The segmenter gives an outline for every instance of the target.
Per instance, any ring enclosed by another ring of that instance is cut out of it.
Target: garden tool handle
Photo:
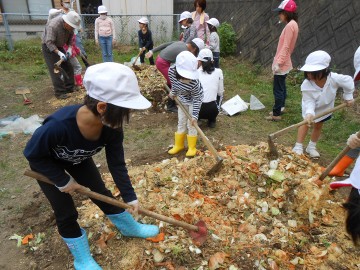
[[[195,122],[194,126],[198,133],[199,133],[205,144],[212,153],[216,158],[218,161],[222,160],[217,151],[203,132]],[[175,95],[174,99],[177,104],[185,114],[190,121],[191,121],[192,117],[183,105],[178,99]],[[164,83],[165,89],[166,89],[169,94],[170,92],[170,91],[169,87],[165,84]]]
[[[136,62],[141,54],[144,52],[141,50],[136,57],[133,63],[133,65],[136,65]]]
[[[295,128],[299,127],[308,123],[307,120],[304,120],[300,122],[287,127],[281,130],[271,134],[269,136],[273,139],[282,134],[294,128]],[[329,109],[317,115],[315,115],[314,120],[324,116],[330,113],[334,112],[347,106],[346,102],[341,104],[331,109]],[[355,102],[360,98],[358,97],[353,101]]]
[[[324,172],[320,175],[319,180],[324,180],[325,178],[336,165],[340,160],[342,158],[346,155],[351,148],[347,145],[336,157],[328,166]],[[360,140],[360,130],[357,134],[357,136]]]
[[[77,190],[74,192],[88,196],[90,198],[94,199],[113,205],[120,207],[125,209],[132,208],[132,206],[113,198],[94,192],[90,190],[85,187]],[[147,210],[148,209],[139,208],[138,212],[144,215],[155,218],[155,219],[163,221],[173,225],[178,226],[191,231],[198,231],[199,229],[197,226],[193,225],[167,217],[157,213]],[[45,176],[37,172],[30,170],[26,170],[23,174],[35,179],[49,184],[54,185],[52,181]]]

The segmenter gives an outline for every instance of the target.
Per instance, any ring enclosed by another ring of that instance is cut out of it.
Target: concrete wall
[[[332,57],[332,67],[336,67],[336,70],[346,74],[353,75],[353,56],[356,49],[360,44],[360,0],[297,0],[299,19],[299,27],[300,31],[296,47],[292,57],[294,67],[299,66],[303,64],[307,55],[312,51],[321,49],[327,51]],[[207,6],[206,11],[210,17],[216,17],[222,22],[228,22],[232,24],[237,34],[237,55],[242,59],[246,59],[266,66],[270,65],[274,56],[279,36],[284,26],[278,23],[278,16],[271,10],[278,6],[281,1],[275,0],[207,0]],[[193,1],[185,0],[174,0],[174,13],[180,13],[185,10],[193,11]]]

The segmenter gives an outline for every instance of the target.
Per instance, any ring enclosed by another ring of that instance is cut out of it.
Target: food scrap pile
[[[126,256],[141,256],[141,262],[123,269],[288,269],[360,269],[359,252],[353,245],[344,228],[345,212],[341,206],[342,200],[335,197],[338,193],[329,191],[328,178],[322,183],[316,180],[321,173],[321,167],[303,156],[294,156],[288,148],[278,146],[281,157],[276,168],[270,168],[267,153],[268,149],[266,142],[255,146],[243,145],[226,147],[226,151],[218,152],[224,158],[223,167],[213,178],[205,174],[216,162],[209,152],[200,152],[197,157],[179,162],[176,158],[164,160],[160,163],[136,167],[128,166],[132,182],[142,206],[154,212],[193,224],[200,220],[204,221],[208,228],[208,238],[204,245],[197,248],[186,230],[146,217],[141,217],[140,222],[160,225],[166,239],[157,243],[141,240],[136,241],[137,250]],[[96,259],[105,266],[116,252],[114,248],[119,245],[119,235],[115,236],[116,230],[95,206],[87,200],[79,209],[81,225],[102,236],[94,239],[94,254],[103,254]],[[106,184],[116,197],[120,195],[112,180],[110,174],[103,174]],[[110,244],[106,250],[106,243]]]

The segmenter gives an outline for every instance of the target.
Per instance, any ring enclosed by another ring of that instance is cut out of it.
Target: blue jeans
[[[112,43],[113,39],[112,36],[99,36],[99,43],[101,47],[102,53],[103,62],[113,62],[112,47]]]
[[[274,97],[275,101],[275,103],[273,107],[273,116],[280,116],[282,107],[285,107],[285,102],[287,95],[286,85],[285,81],[287,74],[283,75],[274,75],[273,90]]]
[[[219,68],[220,56],[220,52],[213,52],[213,54],[214,64],[215,68]]]

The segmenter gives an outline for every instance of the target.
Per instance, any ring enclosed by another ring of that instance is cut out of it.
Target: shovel
[[[221,167],[222,166],[223,158],[220,156],[215,148],[203,132],[195,122],[194,126],[204,142],[207,147],[211,152],[214,155],[216,163],[207,173],[207,175],[211,175],[218,171]],[[185,114],[190,121],[191,121],[192,118],[188,111],[187,111],[183,105],[178,99],[177,97],[174,97],[174,99],[177,104]],[[165,90],[166,88],[167,93],[171,93],[169,87],[165,84],[164,83]]]
[[[23,103],[25,105],[31,104],[32,102],[32,101],[26,97],[27,96],[25,95],[30,93],[30,89],[25,87],[20,87],[15,90],[15,93],[18,95],[22,95],[24,100]]]
[[[342,157],[344,157],[351,148],[348,146],[346,146],[337,156],[328,166],[322,174],[320,175],[319,180],[324,180],[325,178],[335,166],[339,161]],[[360,140],[360,130],[357,134],[357,136]]]
[[[206,241],[207,235],[207,229],[206,225],[204,221],[200,221],[193,225],[180,221],[174,219],[148,210],[147,209],[139,208],[139,213],[168,223],[188,230],[191,237],[195,245],[200,246]],[[94,199],[113,205],[126,209],[132,208],[133,207],[116,199],[94,192],[85,187],[80,188],[74,192],[85,195],[90,198]],[[31,170],[26,170],[23,174],[35,179],[49,184],[54,185],[47,177],[41,174]]]
[[[309,123],[305,120],[302,121],[296,124],[294,124],[281,130],[276,132],[269,135],[268,135],[269,155],[270,160],[278,159],[279,155],[279,154],[275,145],[273,141],[276,138],[280,135],[287,132],[288,131],[306,124]],[[322,113],[319,114],[314,117],[314,120],[324,116],[328,114],[343,108],[347,106],[346,102],[341,104],[331,109],[327,110]],[[353,100],[356,102],[359,98],[359,97]]]
[[[136,63],[139,57],[143,52],[143,50],[141,50],[136,57],[132,65],[132,66],[136,71],[140,71],[142,69],[140,67],[136,65]]]
[[[69,80],[69,76],[68,75],[61,67],[61,65],[64,61],[64,59],[60,59],[59,61],[54,64],[54,73],[57,74],[58,74],[60,71],[62,75],[68,80]]]

